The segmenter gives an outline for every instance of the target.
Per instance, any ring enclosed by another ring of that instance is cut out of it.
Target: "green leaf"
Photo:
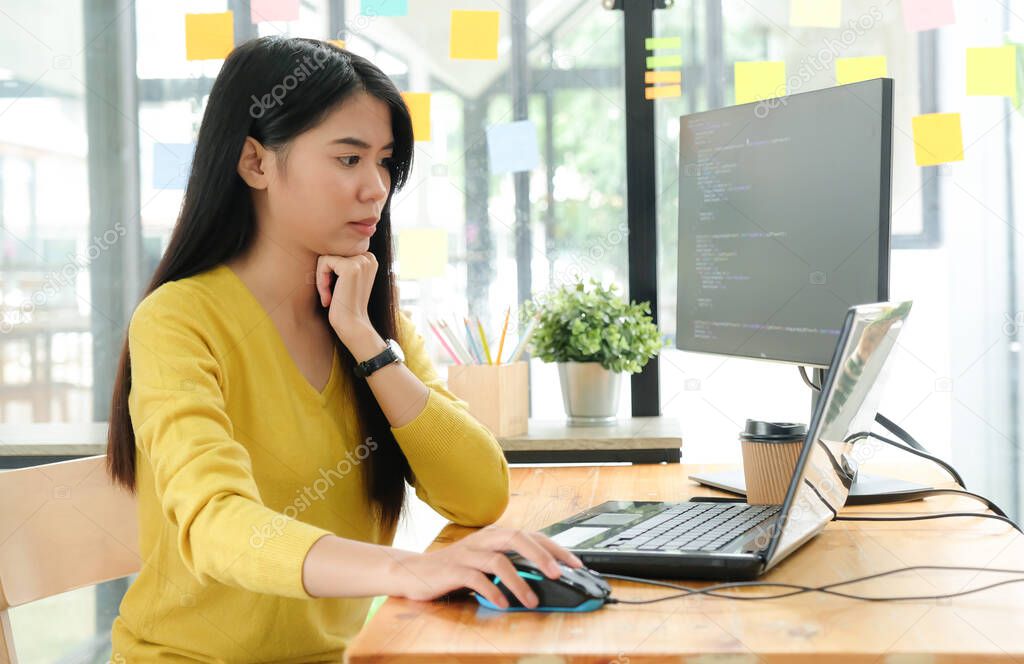
[[[531,353],[546,362],[598,362],[611,371],[634,373],[640,372],[650,358],[657,354],[665,343],[650,315],[650,302],[628,303],[617,294],[617,285],[602,286],[596,279],[590,278],[589,285],[581,279],[536,297],[525,303],[521,309],[524,321],[539,313],[538,324],[529,343]]]

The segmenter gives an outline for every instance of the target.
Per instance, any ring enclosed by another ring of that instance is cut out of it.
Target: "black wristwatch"
[[[386,339],[388,347],[380,353],[365,361],[356,364],[353,368],[355,375],[362,378],[366,378],[383,367],[396,362],[404,362],[404,355],[400,347],[394,339]]]

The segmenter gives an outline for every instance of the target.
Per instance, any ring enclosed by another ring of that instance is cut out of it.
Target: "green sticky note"
[[[998,47],[968,48],[966,53],[967,85],[967,94],[974,96],[998,96],[1017,97],[1016,47],[1012,45]]]
[[[935,113],[916,116],[912,118],[913,138],[915,145],[915,159],[918,166],[932,166],[950,162],[963,160],[963,143],[960,113]]]
[[[646,65],[648,69],[652,69],[656,67],[682,67],[682,55],[662,55],[660,56],[648,56],[646,59]]]
[[[681,49],[681,37],[664,37],[658,38],[654,37],[650,37],[645,39],[645,46],[646,50],[666,49]]]
[[[865,56],[861,57],[840,58],[836,59],[836,81],[839,85],[885,77],[888,75],[887,68],[887,56]]]
[[[735,90],[735,103],[740,104],[763,100],[786,95],[786,78],[785,63],[781,61],[752,61],[750,62],[736,62],[734,66]]]

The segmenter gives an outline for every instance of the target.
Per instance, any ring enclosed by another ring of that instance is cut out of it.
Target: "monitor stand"
[[[922,499],[927,495],[927,491],[933,488],[927,485],[858,472],[855,477],[846,504],[850,505],[864,505],[895,502],[902,502]],[[688,478],[704,485],[742,496],[746,496],[745,478],[742,467],[734,470],[694,474]],[[825,369],[815,368],[813,372],[814,382],[819,386],[824,385]],[[817,399],[820,394],[818,390],[812,390],[811,401],[811,411],[813,415]]]

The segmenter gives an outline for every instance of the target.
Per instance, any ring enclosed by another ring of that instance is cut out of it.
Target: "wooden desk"
[[[746,602],[702,596],[643,605],[610,605],[592,613],[502,613],[483,609],[472,599],[447,603],[388,599],[349,647],[346,662],[460,662],[464,661],[601,662],[705,661],[703,657],[722,657],[713,661],[885,662],[1024,661],[1024,586],[1023,582],[949,600],[870,602],[811,593],[788,598]],[[1016,569],[1024,568],[1024,539],[1008,525],[994,520],[968,517],[905,522],[832,522],[824,531],[764,576],[764,580],[819,585],[913,565],[959,565]],[[607,499],[685,499],[693,495],[720,495],[685,478],[691,472],[721,470],[723,466],[666,464],[637,466],[513,468],[511,505],[497,525],[537,529]],[[944,594],[1011,578],[995,573],[933,571],[905,573],[845,587],[850,592],[874,596]],[[843,513],[920,513],[944,511],[977,511],[980,505],[970,499],[952,496],[900,504],[847,508]],[[940,486],[954,486],[924,463],[910,466],[873,466],[868,472],[887,473]],[[662,596],[674,590],[612,580],[615,597],[635,599]],[[428,550],[448,544],[474,530],[449,524]],[[752,588],[729,592],[745,595],[776,594],[779,589]],[[702,588],[708,582],[688,582]]]

